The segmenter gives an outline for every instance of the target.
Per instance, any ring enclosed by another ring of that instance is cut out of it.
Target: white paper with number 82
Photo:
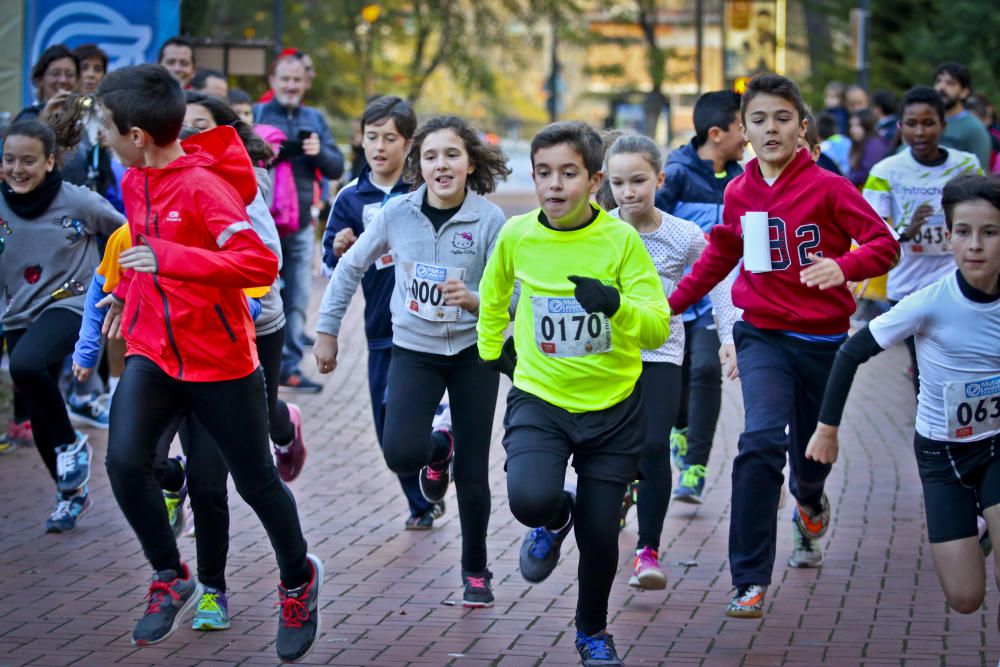
[[[545,355],[551,357],[576,357],[607,352],[612,349],[610,321],[603,313],[587,313],[574,297],[558,297],[532,296],[532,308],[534,320],[534,335],[537,347]]]
[[[944,382],[944,400],[947,413],[947,425],[950,438],[957,440],[981,439],[1000,432],[1000,375],[967,382]]]
[[[406,309],[411,314],[429,321],[440,322],[454,322],[460,319],[462,311],[461,307],[444,305],[443,283],[450,279],[464,280],[466,268],[444,267],[416,262],[404,262],[402,266],[406,280]]]

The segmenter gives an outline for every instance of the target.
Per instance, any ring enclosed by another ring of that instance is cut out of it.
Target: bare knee
[[[970,591],[962,592],[950,593],[946,591],[946,596],[948,604],[954,611],[964,614],[970,614],[975,613],[981,609],[985,596],[985,592],[977,594]]]

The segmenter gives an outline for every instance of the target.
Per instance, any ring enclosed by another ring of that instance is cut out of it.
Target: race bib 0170
[[[465,268],[443,267],[415,262],[405,262],[404,267],[407,288],[406,303],[407,310],[413,315],[429,321],[442,322],[453,322],[460,320],[462,309],[458,306],[449,306],[444,303],[443,286],[444,282],[450,279],[464,280]]]
[[[945,382],[944,387],[944,398],[949,436],[954,439],[961,440],[1000,433],[1000,375],[967,382]]]
[[[950,255],[951,253],[946,235],[946,228],[943,213],[938,213],[928,217],[915,237],[910,241],[910,249],[913,253],[928,256],[937,256]]]
[[[576,357],[604,353],[611,350],[611,327],[609,319],[601,313],[587,313],[574,297],[558,297],[532,296],[532,306],[534,321],[534,335],[537,347],[544,355],[552,357]]]

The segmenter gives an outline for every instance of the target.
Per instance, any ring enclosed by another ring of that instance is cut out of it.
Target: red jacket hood
[[[229,126],[220,126],[197,134],[181,142],[185,155],[175,160],[159,171],[166,175],[175,170],[183,170],[195,166],[206,168],[214,172],[236,189],[245,205],[249,205],[254,199],[257,191],[257,182],[251,161],[244,145],[235,129]]]

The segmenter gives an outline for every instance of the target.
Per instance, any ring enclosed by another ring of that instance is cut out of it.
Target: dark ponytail
[[[46,106],[39,118],[52,131],[57,167],[61,167],[63,155],[75,151],[82,140],[86,124],[92,114],[96,113],[96,101],[92,95],[70,94],[61,103]]]
[[[214,97],[200,93],[188,91],[186,95],[186,104],[197,104],[204,107],[211,114],[216,125],[228,125],[234,128],[242,141],[252,162],[256,165],[267,165],[274,159],[275,153],[267,143],[246,123],[240,119],[230,106]]]

